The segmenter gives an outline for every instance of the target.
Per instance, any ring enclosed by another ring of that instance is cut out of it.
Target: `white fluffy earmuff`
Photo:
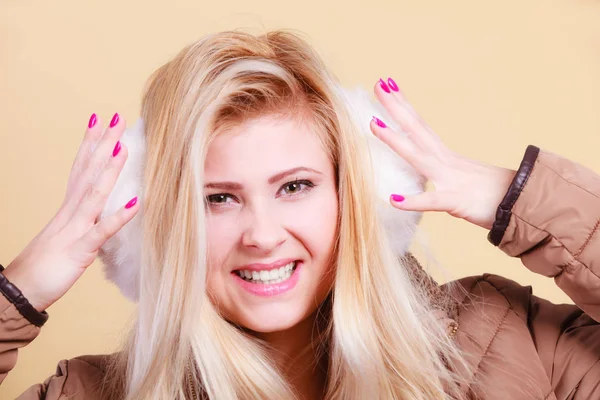
[[[339,87],[339,94],[345,101],[352,117],[362,133],[366,136],[371,158],[378,201],[378,215],[387,232],[387,236],[396,254],[403,255],[407,250],[415,234],[422,213],[396,210],[389,202],[389,194],[396,193],[410,195],[423,192],[425,180],[405,161],[372,134],[369,126],[372,116],[377,116],[399,134],[403,134],[394,123],[382,105],[372,100],[368,92],[361,88],[350,90]],[[138,301],[139,273],[142,250],[142,235],[141,222],[142,208],[136,216],[102,246],[99,253],[99,257],[104,265],[105,277],[117,285],[124,296],[133,301]],[[114,213],[136,195],[143,199],[143,169],[146,145],[143,121],[140,119],[123,133],[121,140],[127,147],[129,155],[102,213],[101,218]],[[139,206],[144,207],[143,200]]]

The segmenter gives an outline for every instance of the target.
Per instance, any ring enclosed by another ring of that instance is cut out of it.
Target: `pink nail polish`
[[[378,118],[374,116],[373,115],[373,119],[379,127],[384,128],[388,127],[387,126],[385,123]]]
[[[381,87],[386,93],[390,93],[390,89],[389,88],[383,79],[381,79],[381,77],[379,82]]]
[[[126,209],[128,209],[134,206],[137,202],[138,197],[136,196],[128,202],[125,206]]]
[[[389,79],[388,77],[388,84],[391,89],[396,92],[399,92],[399,88],[394,80],[390,77]]]
[[[401,202],[405,200],[405,198],[401,195],[396,194],[392,194],[391,196],[393,201],[397,202]]]
[[[91,128],[95,126],[97,122],[97,116],[94,112],[89,119],[88,128]]]
[[[117,113],[115,113],[110,123],[110,126],[111,128],[117,125],[119,121],[119,114]]]
[[[115,146],[112,154],[114,158],[118,153],[119,153],[121,149],[121,145],[120,141],[118,141]]]

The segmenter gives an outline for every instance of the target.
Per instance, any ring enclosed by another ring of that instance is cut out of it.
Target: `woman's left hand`
[[[407,135],[396,132],[375,116],[370,125],[372,132],[435,186],[435,191],[405,197],[400,194],[391,194],[390,199],[392,205],[398,209],[416,211],[444,211],[455,217],[463,219],[489,230],[494,222],[497,209],[508,189],[517,171],[482,163],[469,159],[454,152],[444,145],[438,136],[424,123],[406,100],[394,81],[390,78],[386,81],[380,80],[375,87],[375,94],[394,121]]]

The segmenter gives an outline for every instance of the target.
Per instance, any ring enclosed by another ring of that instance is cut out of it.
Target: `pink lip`
[[[232,272],[233,277],[242,288],[251,294],[264,297],[278,296],[294,288],[298,282],[302,262],[298,261],[295,269],[289,279],[283,282],[272,284],[251,283],[246,281],[239,276],[238,276],[236,272]],[[291,260],[281,265],[282,266],[294,260]],[[246,266],[242,269],[248,269]]]
[[[289,259],[285,259],[279,260],[270,264],[257,263],[249,264],[235,269],[237,270],[245,270],[254,271],[269,270],[281,267],[286,265],[296,260],[291,258]]]

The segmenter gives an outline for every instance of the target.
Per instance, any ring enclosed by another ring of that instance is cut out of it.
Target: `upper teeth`
[[[255,271],[245,270],[240,270],[236,271],[239,276],[247,280],[256,281],[262,283],[277,283],[287,279],[291,276],[293,267],[295,266],[295,262],[291,262],[286,265],[279,268],[268,270]]]

